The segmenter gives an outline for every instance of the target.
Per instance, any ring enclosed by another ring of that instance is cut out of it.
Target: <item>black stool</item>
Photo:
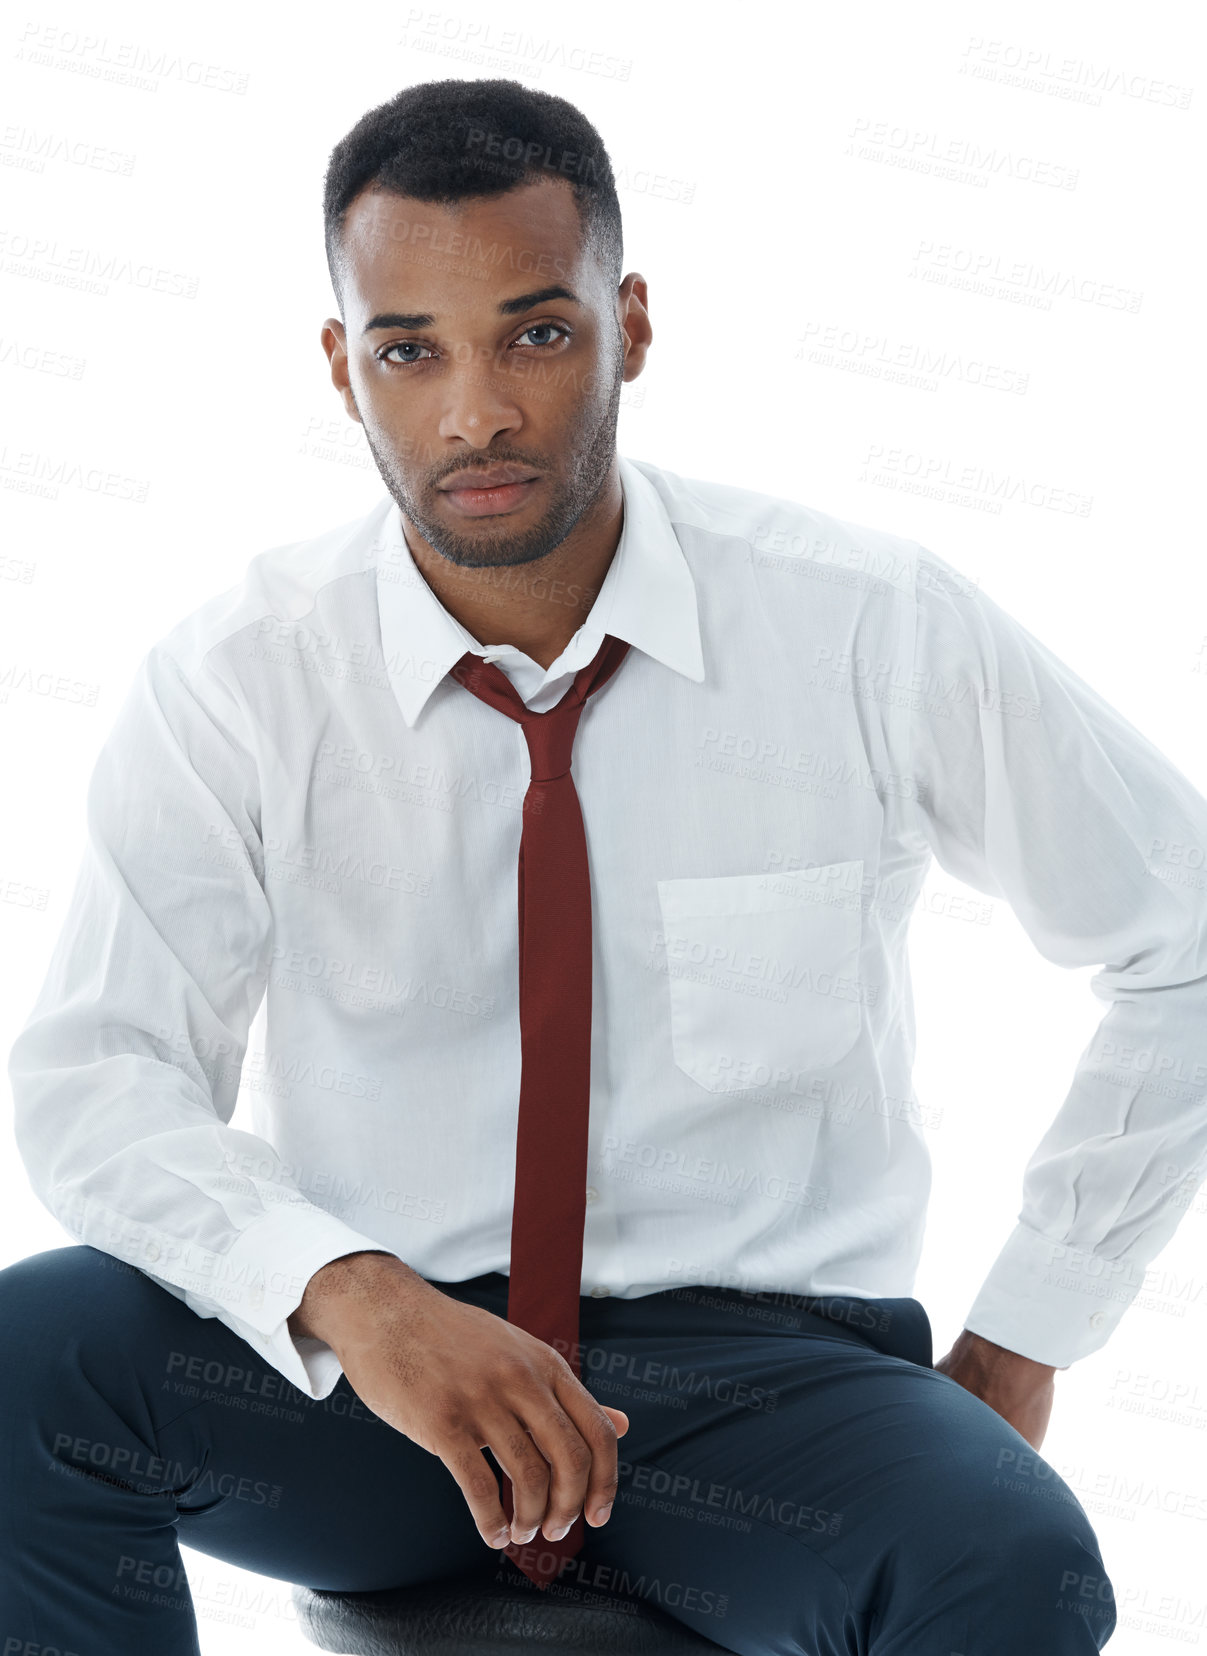
[[[485,1578],[478,1574],[402,1588],[360,1593],[339,1593],[294,1586],[292,1596],[302,1633],[322,1650],[346,1656],[513,1656],[537,1647],[549,1656],[712,1656],[726,1648],[700,1636],[647,1600],[616,1598],[554,1583],[542,1591],[515,1571],[515,1581]]]

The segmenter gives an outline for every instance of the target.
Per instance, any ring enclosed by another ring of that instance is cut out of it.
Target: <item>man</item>
[[[644,278],[621,272],[620,214],[603,142],[571,104],[505,80],[414,86],[364,117],[333,152],[326,182],[327,251],[340,312],[321,332],[336,389],[364,431],[388,494],[365,518],[254,558],[243,583],[188,616],[146,656],[99,759],[88,797],[89,848],[47,979],[10,1059],[19,1143],[35,1189],[78,1242],[0,1271],[0,1305],[15,1356],[0,1381],[13,1534],[0,1569],[0,1630],[11,1639],[103,1656],[197,1652],[195,1616],[177,1541],[280,1579],[352,1591],[489,1568],[648,1597],[725,1649],[1053,1655],[1101,1649],[1116,1623],[1111,1584],[1085,1511],[1040,1454],[1057,1370],[1102,1346],[1177,1222],[1178,1177],[1202,1174],[1202,1096],[1147,1082],[1105,1054],[1147,1045],[1175,1064],[1200,1061],[1207,907],[1161,875],[1159,843],[1203,843],[1207,803],[1158,751],[995,603],[918,544],[730,485],[691,481],[615,453],[620,389],[641,372],[652,337]],[[1023,1210],[950,1352],[934,1365],[928,1319],[911,1290],[923,1234],[930,1166],[912,1103],[907,921],[932,853],[956,876],[1009,902],[1049,960],[1101,966],[1093,987],[1112,1004],[1025,1176]],[[229,1125],[242,1080],[255,1131]]]

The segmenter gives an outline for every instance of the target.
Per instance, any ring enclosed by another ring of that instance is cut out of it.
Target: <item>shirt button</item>
[[[248,1301],[251,1307],[258,1308],[263,1305],[264,1297],[264,1291],[262,1287],[257,1286],[250,1290],[248,1296]]]
[[[591,1297],[601,1298],[606,1297],[610,1294],[610,1290],[606,1287],[596,1287],[591,1290]]]
[[[150,1261],[154,1261],[158,1259],[160,1254],[160,1249],[157,1243],[150,1241],[145,1245],[145,1257]]]
[[[599,1192],[595,1187],[588,1186],[586,1189],[586,1202],[591,1203],[598,1200]]]
[[[1090,1316],[1089,1320],[1091,1327],[1096,1329],[1101,1328],[1104,1324],[1106,1319],[1104,1311],[1096,1311]]]

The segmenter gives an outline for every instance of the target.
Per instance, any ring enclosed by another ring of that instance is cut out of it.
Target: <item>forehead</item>
[[[587,285],[589,273],[584,269],[581,220],[571,186],[563,180],[536,179],[492,197],[474,197],[447,204],[432,203],[368,187],[353,200],[345,220],[343,287],[349,316],[389,307],[443,314],[488,303],[493,310],[496,298],[526,284],[532,289],[558,281]]]

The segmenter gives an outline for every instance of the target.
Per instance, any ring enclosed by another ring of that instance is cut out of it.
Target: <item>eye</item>
[[[429,348],[416,341],[401,341],[384,348],[378,355],[378,360],[389,361],[391,352],[409,349],[418,350],[425,350]],[[391,366],[405,366],[410,363],[422,359],[411,357],[399,362],[391,362]]]
[[[565,337],[569,337],[570,330],[559,324],[547,323],[533,324],[525,330],[525,334],[552,330]],[[551,341],[543,341],[536,344],[551,343]],[[524,337],[523,333],[520,338]]]

